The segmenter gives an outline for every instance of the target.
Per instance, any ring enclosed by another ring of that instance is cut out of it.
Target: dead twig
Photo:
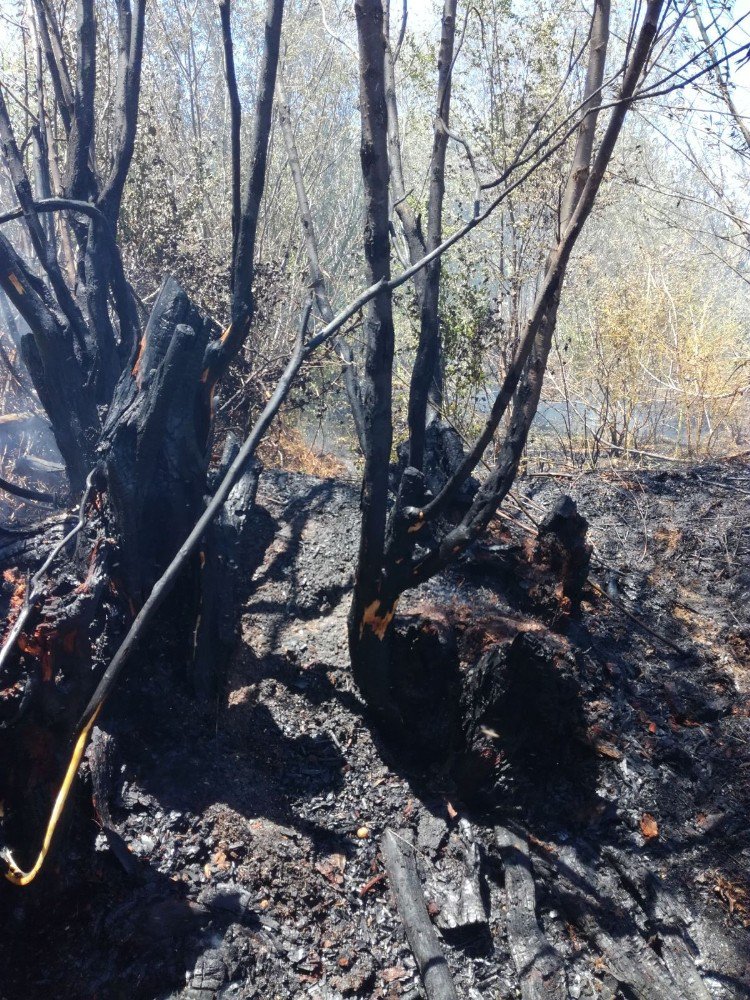
[[[623,604],[612,597],[602,588],[592,580],[588,580],[589,584],[593,590],[602,596],[611,604],[643,630],[682,656],[689,656],[688,652],[682,647],[648,625],[641,619],[627,609]]]
[[[82,529],[85,523],[85,509],[92,490],[95,469],[88,476],[80,505],[78,521],[74,527],[53,548],[45,561],[38,571],[30,578],[24,598],[24,602],[9,634],[0,652],[0,670],[4,666],[33,610],[44,595],[43,581],[50,566],[59,553]]]
[[[750,495],[750,491],[742,488],[730,483],[723,483],[712,480],[707,480],[697,476],[696,479],[704,485],[710,485],[730,492],[734,492],[746,495]]]

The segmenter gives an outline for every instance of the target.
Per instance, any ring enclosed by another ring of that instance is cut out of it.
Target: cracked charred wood
[[[107,505],[115,535],[120,541],[120,574],[128,595],[138,607],[197,519],[203,507],[203,492],[208,463],[207,446],[210,416],[206,387],[201,378],[210,330],[177,282],[170,278],[163,283],[149,319],[134,366],[123,374],[116,388],[99,447],[107,482]]]
[[[35,571],[49,555],[50,547],[55,545],[68,531],[76,517],[67,512],[49,518],[28,527],[11,529],[0,526],[0,565],[8,569],[14,566],[23,571]]]
[[[468,929],[475,933],[478,928],[486,929],[488,916],[482,889],[482,856],[479,843],[475,837],[470,824],[465,818],[460,818],[458,826],[458,838],[460,842],[463,859],[464,874],[457,891],[448,892],[440,902],[440,911],[434,921],[447,939],[448,933]]]
[[[653,944],[657,947],[666,966],[685,997],[691,1000],[711,1000],[711,994],[701,977],[696,964],[700,954],[689,929],[694,923],[694,916],[689,907],[668,884],[646,865],[608,845],[602,852],[617,871],[623,886],[634,897],[646,914],[655,937]]]
[[[85,757],[90,773],[92,792],[92,802],[97,819],[111,851],[129,877],[135,879],[141,874],[140,863],[130,850],[119,832],[111,814],[111,803],[115,796],[115,775],[117,748],[115,737],[97,726],[93,726],[91,740]]]
[[[404,925],[406,936],[415,958],[429,1000],[458,1000],[458,995],[448,966],[426,908],[421,882],[418,875],[413,847],[404,842],[403,838],[388,828],[383,836],[382,851],[390,886],[394,894],[398,910]]]
[[[506,921],[510,951],[519,976],[523,1000],[564,1000],[568,995],[566,980],[562,959],[546,938],[536,915],[536,895],[534,879],[526,838],[518,835],[506,827],[496,826],[495,839],[503,864],[508,907]]]
[[[592,753],[585,740],[585,720],[582,695],[574,659],[565,655],[549,633],[545,636],[520,631],[514,638],[500,643],[483,654],[476,664],[463,674],[460,698],[461,714],[461,750],[453,764],[454,777],[467,801],[490,807],[502,804],[511,791],[522,794],[552,776],[561,782],[568,771],[574,771],[579,782],[587,770]]]
[[[533,559],[540,567],[550,569],[558,582],[553,597],[558,598],[564,613],[577,611],[580,607],[583,589],[587,581],[593,547],[586,539],[588,523],[578,512],[575,502],[568,496],[563,496],[540,523]]]
[[[639,1000],[652,1000],[656,996],[668,1000],[698,1000],[704,996],[702,982],[693,993],[687,992],[689,980],[676,981],[667,963],[661,960],[639,927],[639,921],[644,915],[621,889],[617,893],[613,892],[606,877],[601,876],[571,847],[560,848],[559,858],[551,858],[550,862],[559,879],[555,892],[561,906],[582,933],[600,953],[612,976]]]

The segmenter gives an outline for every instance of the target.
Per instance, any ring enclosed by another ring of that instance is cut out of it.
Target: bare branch
[[[295,188],[309,264],[310,286],[313,292],[319,313],[325,323],[330,323],[334,316],[319,258],[318,243],[291,121],[289,105],[285,93],[281,74],[277,81],[279,118],[287,153],[287,157]],[[360,446],[364,449],[364,414],[360,387],[356,372],[354,356],[351,347],[339,337],[333,337],[332,346],[341,359],[345,385]]]
[[[60,115],[66,134],[70,133],[73,115],[74,97],[60,34],[53,8],[44,0],[33,0],[35,18],[40,40],[51,77]]]
[[[65,185],[65,191],[71,198],[83,200],[96,193],[96,184],[89,165],[94,135],[94,103],[96,80],[96,28],[93,0],[78,0],[77,51],[77,74],[69,139]]]
[[[119,27],[119,46],[118,71],[115,100],[115,133],[112,168],[97,202],[115,229],[118,221],[123,191],[135,145],[139,105],[146,0],[134,0],[134,9],[131,10],[130,0],[117,0]]]
[[[235,69],[233,44],[231,28],[231,0],[220,0],[219,4],[224,58],[224,69],[230,113],[231,175],[232,193],[232,262],[236,259],[241,213],[241,120],[242,114]],[[234,271],[232,267],[230,281],[234,282]]]
[[[261,203],[265,186],[268,149],[271,127],[274,94],[279,56],[284,0],[267,0],[265,27],[265,44],[255,114],[248,183],[240,221],[236,255],[233,264],[234,274],[232,304],[232,324],[234,329],[224,353],[233,352],[246,335],[254,310],[252,291],[254,272],[254,251]]]

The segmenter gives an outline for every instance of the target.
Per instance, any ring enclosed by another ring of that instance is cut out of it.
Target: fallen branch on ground
[[[563,1000],[568,995],[562,960],[545,936],[536,918],[536,894],[527,841],[505,827],[498,826],[495,830],[495,838],[503,864],[508,905],[507,926],[510,951],[519,976],[523,1000]]]
[[[0,478],[0,489],[17,497],[41,503],[50,504],[54,504],[54,498],[52,494],[15,484],[1,477]]]
[[[398,910],[404,924],[406,935],[418,966],[429,1000],[458,1000],[458,995],[450,972],[425,906],[422,887],[417,871],[413,848],[389,828],[383,836],[382,851],[390,885],[395,897]]]

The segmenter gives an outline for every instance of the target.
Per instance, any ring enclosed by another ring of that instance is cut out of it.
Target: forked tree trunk
[[[396,501],[388,513],[388,491],[382,487],[387,459],[382,449],[392,441],[391,383],[392,329],[389,298],[381,294],[370,304],[365,323],[366,361],[363,381],[366,435],[360,547],[349,626],[349,641],[354,675],[370,707],[381,716],[398,721],[390,653],[394,617],[400,593],[423,582],[462,555],[487,527],[512,486],[537,408],[556,322],[560,295],[571,254],[594,205],[629,108],[647,65],[661,19],[663,0],[649,0],[621,78],[619,93],[597,147],[596,142],[609,34],[610,0],[596,0],[592,16],[582,116],[561,209],[560,230],[522,337],[500,387],[483,430],[436,495],[430,495],[423,472],[427,379],[431,379],[438,324],[423,322],[411,389],[409,424],[409,465],[403,472]],[[388,117],[380,94],[387,89],[379,14],[364,0],[356,5],[360,50],[363,178],[366,196],[366,254],[372,280],[389,275],[388,244],[380,245],[376,236],[388,221],[387,186],[378,167],[386,158]],[[476,469],[510,406],[510,421],[499,450],[499,458],[464,512],[451,511],[472,472]],[[454,10],[448,1],[444,18],[444,42],[452,42]],[[438,308],[437,287],[422,302],[434,312]],[[439,239],[440,197],[434,199],[436,235]],[[396,195],[402,188],[396,156]],[[449,95],[449,76],[440,89]],[[434,177],[440,195],[441,176]]]

